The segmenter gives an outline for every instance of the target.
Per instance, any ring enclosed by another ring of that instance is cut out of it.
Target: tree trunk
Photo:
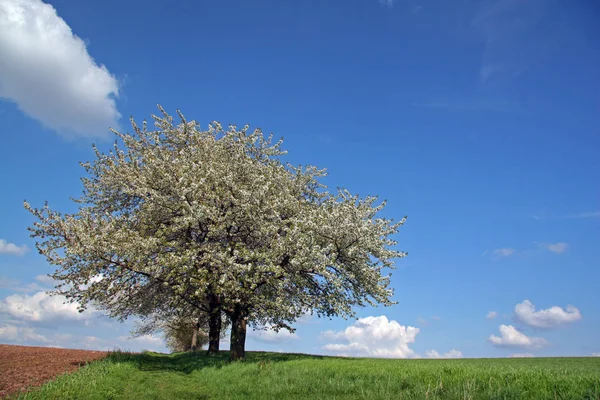
[[[230,358],[231,361],[243,360],[245,357],[245,346],[247,322],[248,313],[247,310],[239,305],[236,305],[230,316],[231,320]]]
[[[215,355],[219,353],[220,340],[221,330],[222,329],[221,324],[222,323],[221,316],[222,311],[217,297],[213,295],[208,295],[209,313],[209,340],[208,355]]]
[[[221,330],[221,311],[219,308],[216,312],[212,312],[210,316],[209,323],[209,342],[208,355],[214,355],[219,353],[220,340]]]

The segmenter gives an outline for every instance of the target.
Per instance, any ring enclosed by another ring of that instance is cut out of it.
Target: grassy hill
[[[94,362],[72,374],[62,376],[20,397],[26,399],[280,399],[550,399],[600,399],[600,358],[568,358],[415,360],[355,359],[292,354],[249,352],[245,362],[229,363],[226,352],[216,358],[192,353],[170,355],[151,353],[134,354],[115,352],[103,360]]]

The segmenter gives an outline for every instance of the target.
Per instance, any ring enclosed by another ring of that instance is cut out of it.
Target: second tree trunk
[[[245,357],[245,346],[247,323],[248,311],[237,304],[230,316],[231,322],[230,358],[231,361],[243,360]]]
[[[208,355],[215,355],[219,353],[220,338],[222,325],[221,312],[221,308],[217,297],[213,295],[208,296],[209,310],[209,338]]]

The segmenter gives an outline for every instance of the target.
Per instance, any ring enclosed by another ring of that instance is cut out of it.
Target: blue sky
[[[38,207],[46,200],[57,210],[74,211],[70,198],[81,193],[79,161],[93,159],[92,142],[107,150],[112,140],[108,126],[128,130],[128,115],[141,120],[156,112],[157,102],[174,115],[176,108],[205,127],[211,120],[257,127],[283,138],[290,162],[327,167],[329,187],[341,186],[361,195],[375,194],[388,201],[385,216],[409,219],[397,236],[398,248],[410,254],[398,262],[392,280],[397,306],[359,309],[358,320],[302,318],[295,334],[250,333],[247,348],[329,354],[401,357],[453,356],[478,357],[585,355],[600,354],[600,306],[598,256],[600,234],[600,46],[599,7],[594,1],[562,2],[557,0],[433,1],[419,0],[257,1],[156,2],[0,0],[0,90],[2,194],[0,198],[0,342],[90,348],[164,349],[160,338],[126,339],[132,322],[121,324],[91,312],[80,315],[43,293],[51,267],[38,255],[26,229],[33,221],[22,206],[23,198]]]

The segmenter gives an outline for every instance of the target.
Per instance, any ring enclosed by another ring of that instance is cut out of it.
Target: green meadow
[[[74,373],[64,375],[30,392],[12,397],[23,399],[278,399],[531,399],[600,399],[600,358],[456,359],[438,360],[424,359],[365,359],[257,352],[248,352],[245,361],[229,363],[227,351],[213,358],[200,353],[161,354],[146,352],[140,354],[113,352],[105,359],[91,363]]]

